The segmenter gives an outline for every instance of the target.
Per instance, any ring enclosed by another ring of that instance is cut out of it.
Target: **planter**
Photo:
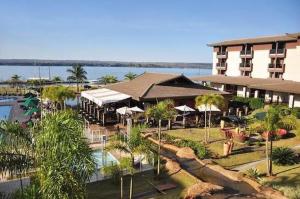
[[[276,131],[276,135],[281,138],[283,138],[287,136],[288,132],[287,130],[283,129],[279,129]]]

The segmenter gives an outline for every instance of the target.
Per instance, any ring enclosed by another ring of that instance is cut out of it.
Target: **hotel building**
[[[283,35],[260,37],[234,40],[230,40],[214,43],[207,45],[213,48],[213,67],[211,76],[194,77],[193,80],[209,84],[213,87],[221,91],[226,91],[242,97],[250,97],[263,98],[266,102],[273,103],[287,103],[291,107],[300,107],[300,33],[295,33]]]

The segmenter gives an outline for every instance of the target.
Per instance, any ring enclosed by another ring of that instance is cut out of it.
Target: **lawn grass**
[[[265,154],[264,141],[262,146],[253,146],[250,148],[245,144],[235,142],[233,154],[227,157],[223,157],[223,146],[225,139],[220,132],[219,128],[212,128],[210,134],[210,143],[206,145],[208,149],[212,152],[213,156],[212,159],[218,164],[228,169],[230,169],[238,166],[244,164],[259,160],[265,158]],[[183,139],[188,139],[201,142],[203,143],[204,139],[205,129],[203,128],[192,128],[188,129],[180,129],[165,131],[164,132],[176,137]],[[300,144],[300,136],[296,136],[288,138],[278,140],[273,142],[273,146],[277,147],[281,146],[292,147]],[[299,128],[296,129],[300,131],[300,120],[298,121]],[[245,153],[241,150],[249,148],[251,150],[245,150]],[[296,135],[295,131],[292,132]]]
[[[155,194],[155,198],[159,198],[163,199],[170,198],[180,198],[184,197],[188,187],[196,183],[196,179],[192,178],[181,171],[171,176],[164,175],[160,180],[154,179],[154,173],[151,169],[151,171],[147,171],[142,173],[139,173],[134,176],[133,185],[133,195],[149,191],[154,190],[153,186],[149,182],[155,185],[167,183],[173,183],[177,185],[177,188],[172,190],[166,191],[167,194],[165,195],[157,193]],[[87,185],[88,197],[89,199],[112,198],[120,198],[120,183],[114,183],[109,179],[103,181],[91,183]],[[128,176],[124,178],[124,198],[128,198],[129,192],[129,178]]]

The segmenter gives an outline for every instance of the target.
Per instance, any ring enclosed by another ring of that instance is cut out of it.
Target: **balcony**
[[[219,70],[225,70],[226,72],[227,68],[227,63],[217,63],[216,65],[216,69]]]
[[[227,58],[228,54],[228,52],[227,51],[223,51],[221,52],[217,52],[217,58],[222,59]]]
[[[285,48],[283,49],[277,49],[277,52],[276,49],[271,49],[269,55],[271,58],[276,58],[274,57],[281,58],[285,58],[286,54],[286,49]]]
[[[243,50],[241,51],[240,52],[240,57],[243,58],[253,58],[253,51],[251,50]]]
[[[247,71],[251,72],[253,68],[253,64],[251,63],[240,63],[239,70],[242,71]]]
[[[285,69],[285,64],[275,64],[271,63],[270,65],[269,63],[268,72],[273,72],[284,73]]]

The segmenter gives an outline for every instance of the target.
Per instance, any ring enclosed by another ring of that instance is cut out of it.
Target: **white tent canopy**
[[[176,109],[184,112],[191,112],[196,111],[194,109],[189,107],[190,106],[184,105],[180,106],[174,108]]]
[[[136,106],[134,107],[129,108],[130,111],[135,112],[144,112],[144,110],[140,109],[140,108]]]
[[[116,112],[122,115],[128,114],[132,114],[132,111],[126,106],[116,109]]]
[[[107,104],[116,102],[121,101],[132,97],[130,96],[119,92],[104,88],[99,88],[101,89],[98,89],[86,91],[81,92],[81,96],[95,103],[100,106]]]
[[[210,111],[215,112],[220,112],[221,110],[217,107],[214,105],[207,105],[207,106],[203,104],[204,105],[201,105],[197,107],[200,112]]]

